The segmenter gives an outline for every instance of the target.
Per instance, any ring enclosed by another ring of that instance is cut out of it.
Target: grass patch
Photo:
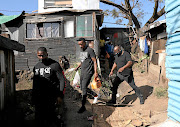
[[[168,87],[158,87],[156,88],[154,93],[157,98],[161,98],[162,97],[167,98],[168,96]]]

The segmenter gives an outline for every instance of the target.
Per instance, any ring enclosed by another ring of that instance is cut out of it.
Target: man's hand
[[[73,70],[77,71],[81,66],[81,63],[79,63],[79,65]]]
[[[109,77],[113,75],[113,74],[112,70],[109,75]]]
[[[74,71],[77,71],[78,69],[79,68],[75,68]]]
[[[98,77],[98,73],[96,71],[94,74],[94,78],[97,78]]]
[[[60,97],[57,98],[57,103],[58,105],[62,103],[62,98]]]
[[[118,72],[123,72],[124,71],[124,67],[120,67],[122,68],[119,68]]]

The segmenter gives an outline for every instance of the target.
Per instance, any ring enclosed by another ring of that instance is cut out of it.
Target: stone
[[[143,122],[137,119],[136,120],[132,120],[132,123],[131,124],[138,127],[143,125]]]
[[[126,126],[130,124],[132,120],[128,120],[124,122],[124,126]]]

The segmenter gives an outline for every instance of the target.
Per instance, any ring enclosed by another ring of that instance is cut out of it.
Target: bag
[[[101,81],[99,77],[96,78],[95,77],[91,84],[91,88],[94,89],[100,88],[101,86]]]
[[[78,71],[77,71],[73,80],[73,86],[76,86],[80,81],[80,77]]]

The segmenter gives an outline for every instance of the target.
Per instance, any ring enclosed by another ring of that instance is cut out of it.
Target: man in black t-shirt
[[[59,64],[59,63],[52,59],[48,57],[47,51],[45,47],[39,47],[37,51],[37,56],[39,60],[39,62],[34,66],[33,70],[34,74],[33,81],[32,100],[34,105],[35,105],[35,117],[38,125],[41,126],[47,127],[54,123],[56,119],[55,106],[56,101],[58,104],[62,103],[64,86],[65,84],[64,75],[63,77],[62,69]]]
[[[116,102],[116,97],[117,91],[119,84],[125,80],[133,89],[138,97],[139,97],[140,101],[140,104],[144,104],[144,101],[143,96],[140,91],[138,87],[135,85],[134,80],[132,68],[132,61],[131,57],[129,53],[125,51],[122,51],[119,46],[115,46],[114,50],[115,56],[115,60],[113,66],[109,75],[109,76],[113,75],[113,72],[116,67],[117,67],[118,73],[117,71],[117,76],[115,78],[113,82],[112,95],[112,100],[109,101],[109,103],[111,103],[115,104]]]
[[[78,112],[78,113],[82,113],[86,110],[85,106],[87,94],[87,86],[89,85],[91,78],[93,75],[94,73],[94,77],[97,78],[98,76],[97,70],[97,66],[96,57],[93,49],[88,47],[86,44],[85,40],[84,38],[80,38],[78,42],[78,44],[80,47],[80,56],[81,64],[74,70],[78,70],[79,67],[81,67],[80,85],[82,92],[82,105]]]

